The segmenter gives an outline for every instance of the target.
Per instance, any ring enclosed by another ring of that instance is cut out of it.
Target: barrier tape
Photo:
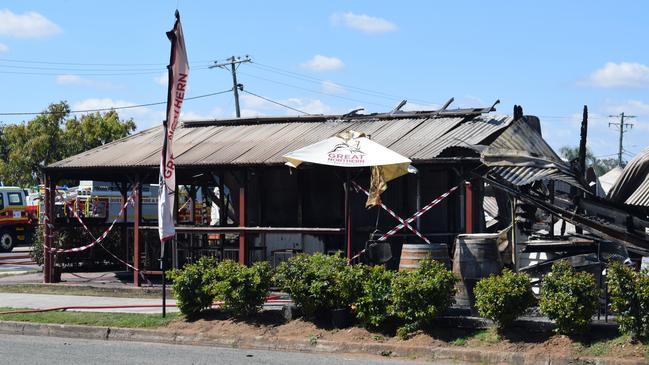
[[[383,203],[381,201],[380,206],[401,223],[399,230],[404,227],[406,227],[416,235],[423,240],[428,244],[432,244],[429,240],[409,224],[413,219],[409,222],[405,220],[400,217]],[[358,190],[362,191],[364,193],[369,196],[369,192],[354,181],[352,181],[353,186]],[[385,235],[379,239],[380,241],[385,240]],[[397,232],[395,231],[386,237],[387,238]]]
[[[353,256],[348,260],[348,264],[351,264],[352,261],[359,258],[362,255],[366,252],[366,249],[363,249],[357,254]]]
[[[410,223],[417,219],[422,215],[445,199],[452,193],[457,190],[459,186],[454,186],[446,192],[441,195],[424,207],[422,208],[409,218],[405,220],[405,223]],[[405,225],[402,221],[402,224],[398,225],[378,239],[378,241],[383,241],[390,237],[400,230],[404,228]],[[429,244],[431,243],[426,239],[425,241]]]
[[[118,215],[108,228],[99,238],[96,238],[78,214],[77,211],[66,202],[65,204],[85,230],[94,240],[92,243],[81,247],[63,250],[64,249],[50,249],[51,252],[56,253],[79,252],[94,246],[96,244],[112,257],[126,266],[137,272],[143,280],[145,280],[148,284],[152,285],[150,281],[144,275],[141,270],[123,260],[104,247],[101,243],[108,235],[118,220],[123,218],[125,211],[129,204],[133,203],[133,198],[135,190],[137,188],[137,184],[123,206],[122,206]]]
[[[132,203],[133,197],[132,193],[123,206],[122,206],[118,215],[108,228],[98,237],[94,239],[94,241],[84,246],[67,249],[49,248],[50,252],[55,253],[63,253],[78,252],[83,251],[90,248],[104,240],[106,238],[117,222],[119,220],[123,217],[125,211],[128,205]],[[80,223],[86,231],[90,233],[91,236],[93,236],[86,225],[79,216],[75,210],[72,210],[74,216]],[[65,205],[69,208],[68,204]]]
[[[379,238],[378,241],[384,241],[406,226],[408,228],[419,237],[423,239],[426,243],[431,244],[429,240],[409,225],[412,222],[449,196],[453,192],[458,189],[459,185],[453,187],[435,199],[430,203],[418,211],[408,219],[404,220],[382,203],[379,205],[385,210],[402,223],[400,224]],[[363,249],[357,254],[353,256],[347,261],[350,265],[353,260],[357,259],[365,253],[367,249]],[[369,195],[369,193],[354,181],[352,181],[354,188],[363,192],[367,195]]]

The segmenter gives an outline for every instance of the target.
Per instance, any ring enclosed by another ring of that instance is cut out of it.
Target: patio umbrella
[[[370,193],[365,207],[380,205],[380,194],[387,189],[387,182],[405,174],[409,172],[416,172],[415,168],[410,166],[411,160],[371,140],[363,133],[349,130],[335,136],[304,147],[282,156],[288,160],[287,165],[295,168],[305,162],[324,165],[342,167],[372,167]],[[351,216],[349,206],[349,174],[347,174],[347,180],[345,184],[345,225],[347,245],[347,257],[351,260]]]
[[[372,176],[369,196],[366,206],[370,207],[380,203],[380,194],[387,189],[386,183],[409,172],[417,172],[410,164],[411,160],[371,140],[363,133],[355,131],[346,131],[332,137],[315,143],[282,156],[288,160],[287,165],[295,168],[304,162],[341,167],[372,167]]]

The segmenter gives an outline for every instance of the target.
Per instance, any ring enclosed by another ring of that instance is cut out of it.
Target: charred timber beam
[[[625,228],[620,228],[619,226],[601,223],[579,214],[553,205],[541,199],[520,191],[487,176],[483,176],[483,179],[495,187],[508,192],[527,203],[547,211],[558,216],[566,221],[576,225],[588,227],[597,231],[607,237],[625,242],[628,249],[645,255],[649,254],[649,240],[645,235],[644,237],[632,232],[628,232]]]

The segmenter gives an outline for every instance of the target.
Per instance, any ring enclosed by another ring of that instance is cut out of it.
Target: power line
[[[287,105],[262,96],[251,92],[247,90],[243,89],[241,91],[254,96],[256,97],[275,104],[306,115],[313,115],[311,114],[303,111]]]
[[[353,98],[346,97],[338,95],[331,94],[311,89],[305,88],[291,84],[259,76],[247,73],[241,72],[239,73],[258,79],[281,85],[313,93],[315,93],[327,96],[354,102],[359,103],[370,104],[384,108],[389,108],[393,107],[385,104],[381,104],[367,101]]]
[[[0,67],[7,68],[21,69],[40,70],[66,71],[90,71],[112,72],[117,71],[122,72],[135,71],[160,71],[164,70],[164,67],[148,68],[126,69],[108,69],[104,68],[100,69],[85,68],[81,69],[77,68],[73,69],[65,67],[54,67],[32,66],[12,65],[8,65],[0,64]]]
[[[626,131],[634,126],[630,123],[625,123],[624,118],[636,118],[636,116],[625,115],[624,111],[618,115],[609,115],[609,117],[620,117],[620,123],[609,122],[609,127],[613,125],[618,128],[619,132],[619,138],[618,161],[618,165],[621,166],[623,165],[622,157],[623,151],[623,136]]]
[[[594,156],[594,158],[598,158],[599,160],[599,158],[608,157],[616,156],[617,154],[618,153],[614,153],[605,155]]]
[[[362,94],[369,96],[383,98],[391,100],[402,100],[404,97],[359,87],[334,81],[322,79],[286,70],[272,66],[261,64],[256,62],[252,65],[261,70],[267,71],[301,80],[312,83],[319,84],[326,82],[330,82],[341,87],[349,90],[355,93]],[[413,101],[426,104],[431,102],[429,101],[419,100],[405,97],[406,98]]]
[[[103,66],[114,67],[137,66],[159,66],[166,67],[166,63],[90,63],[68,62],[44,61],[24,60],[16,59],[0,58],[0,61],[4,62],[15,63],[40,64],[51,65],[58,65],[81,66]],[[198,61],[196,62],[192,62],[192,64],[205,64],[211,61]]]
[[[69,114],[97,112],[116,110],[138,108],[159,105],[166,104],[168,101],[161,101],[163,102],[158,102],[125,106],[105,108],[90,109],[80,110],[71,110]],[[42,112],[0,112],[0,116],[30,115],[53,114],[60,112],[40,111]],[[191,100],[213,96],[230,92],[231,88],[227,90],[185,98],[184,100]]]
[[[153,71],[162,71],[167,68],[162,66],[153,68],[149,67],[145,68],[123,68],[120,65],[119,68],[102,68],[98,69],[94,68],[82,68],[60,67],[32,66],[16,65],[12,65],[2,64],[0,60],[0,67],[4,68],[15,69],[42,70],[60,71],[77,72],[130,72]],[[203,63],[202,66],[197,66],[195,65],[191,68],[202,69],[208,69]]]
[[[234,95],[236,112],[236,117],[240,119],[241,113],[240,114],[239,96],[238,91],[243,89],[243,85],[239,84],[237,81],[236,71],[240,65],[244,63],[248,63],[253,62],[247,54],[244,58],[239,57],[235,58],[235,56],[228,58],[226,62],[219,63],[215,61],[213,65],[208,68],[219,68],[226,69],[226,66],[230,66],[231,73],[233,82],[233,86],[232,90]]]
[[[155,75],[159,74],[165,70],[161,68],[157,71],[143,71],[121,72],[121,70],[115,70],[115,72],[101,73],[86,73],[81,70],[74,71],[72,70],[66,70],[69,72],[79,76],[120,76],[143,75]],[[7,74],[30,75],[43,75],[58,76],[62,75],[62,72],[50,72],[12,71],[8,71],[0,70],[0,74]],[[203,70],[207,69],[207,67],[199,67],[194,70]]]

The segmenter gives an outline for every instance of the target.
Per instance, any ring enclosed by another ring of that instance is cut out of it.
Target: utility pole
[[[627,128],[631,129],[634,125],[630,123],[625,123],[625,118],[636,118],[636,116],[627,115],[623,112],[618,115],[609,115],[609,117],[620,117],[620,123],[615,123],[609,122],[609,127],[612,125],[617,127],[619,131],[619,138],[618,161],[618,166],[622,166],[623,162],[622,160],[623,148],[623,136],[627,129]]]
[[[233,88],[235,103],[236,113],[236,117],[240,119],[241,113],[240,114],[239,95],[239,90],[243,90],[243,85],[237,83],[236,69],[238,66],[238,64],[252,62],[252,60],[247,54],[243,57],[237,57],[233,56],[229,58],[224,62],[220,63],[216,61],[214,65],[208,67],[211,68],[220,68],[227,69],[227,66],[230,66],[233,82]]]

